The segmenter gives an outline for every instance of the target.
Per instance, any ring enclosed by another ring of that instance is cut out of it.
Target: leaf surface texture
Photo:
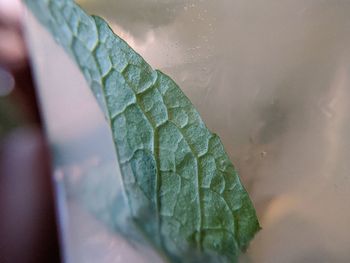
[[[55,38],[75,60],[110,124],[132,218],[136,221],[151,241],[174,261],[191,262],[190,258],[201,258],[205,255],[217,262],[235,262],[240,251],[244,250],[254,235],[260,228],[253,205],[222,145],[219,137],[208,130],[197,111],[175,82],[162,72],[153,69],[123,40],[113,33],[105,21],[99,17],[87,15],[80,7],[70,0],[24,0],[39,20],[49,29]]]

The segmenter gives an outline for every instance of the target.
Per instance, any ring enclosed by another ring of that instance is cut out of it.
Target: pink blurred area
[[[21,25],[21,19],[23,15],[23,7],[20,0],[0,0],[0,209],[1,213],[0,226],[0,263],[35,262],[60,262],[59,256],[55,218],[55,213],[50,174],[50,159],[42,129],[32,77],[31,71]]]
[[[23,17],[23,8],[20,0],[0,0],[0,97],[1,101],[0,103],[1,111],[0,120],[1,124],[0,129],[0,138],[8,131],[20,124],[24,123],[39,124],[39,119],[35,99],[33,87],[26,49],[23,38],[21,23],[21,17]]]
[[[11,67],[18,66],[23,63],[26,56],[25,46],[22,39],[21,34],[20,23],[20,19],[22,15],[22,3],[18,0],[0,0],[0,34],[1,38],[0,45],[0,63]]]

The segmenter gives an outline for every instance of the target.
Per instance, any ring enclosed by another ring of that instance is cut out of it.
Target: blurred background
[[[0,0],[0,262],[4,263],[31,262],[60,262],[59,257],[55,215],[51,179],[49,151],[43,136],[42,128],[27,50],[24,40],[21,20],[23,16],[21,2],[16,0]]]
[[[21,5],[19,1],[0,0],[0,30],[1,35],[0,50],[0,60],[1,66],[0,70],[1,88],[0,94],[1,98],[1,125],[0,134],[2,137],[17,127],[25,124],[36,126],[40,125],[40,119],[34,93],[33,85],[26,48],[23,37],[20,21],[20,16],[24,16],[21,12]]]

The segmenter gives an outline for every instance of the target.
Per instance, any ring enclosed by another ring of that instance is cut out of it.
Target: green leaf
[[[254,235],[260,228],[253,205],[222,145],[219,137],[208,130],[195,108],[174,81],[160,71],[154,70],[125,42],[115,35],[103,19],[88,15],[71,0],[24,0],[39,20],[50,30],[56,39],[76,61],[110,124],[132,217],[153,243],[167,254],[173,261],[190,262],[205,258],[223,262],[235,262],[240,251],[244,250]]]

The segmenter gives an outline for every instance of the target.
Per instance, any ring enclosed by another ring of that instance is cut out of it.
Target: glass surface
[[[350,262],[350,211],[349,207],[350,195],[350,140],[346,137],[350,132],[350,88],[349,82],[350,60],[350,1],[302,0],[275,1],[213,0],[119,0],[79,0],[82,7],[107,19],[117,34],[123,38],[153,66],[170,75],[180,86],[198,109],[209,128],[220,136],[243,181],[257,209],[260,221],[263,228],[254,239],[242,261],[262,263],[273,262]],[[66,65],[72,64],[58,48],[53,46],[39,47],[32,44],[38,80],[43,84],[39,91],[51,140],[57,145],[64,145],[69,153],[85,154],[92,149],[93,155],[86,164],[85,169],[90,169],[98,159],[114,160],[110,137],[106,132],[103,118],[79,73]],[[77,235],[86,234],[93,241],[76,253],[83,257],[88,254],[99,262],[99,255],[118,255],[118,245],[110,246],[100,242],[99,252],[91,252],[99,246],[94,243],[96,233],[113,238],[116,236],[94,221],[99,228],[89,234],[79,217],[86,212],[77,205],[69,203],[66,217],[81,224],[75,229],[69,230]],[[57,106],[53,105],[59,95],[54,93],[62,89],[61,81],[79,81],[82,88],[71,93],[61,91],[64,97]],[[83,161],[65,165],[73,160],[67,152],[64,166],[74,174],[82,167]],[[44,76],[43,72],[58,72],[55,64],[64,58],[59,76]],[[44,32],[39,31],[31,42],[41,42]],[[71,145],[68,135],[81,143]],[[103,145],[103,150],[96,152],[95,145]],[[77,100],[69,107],[64,105],[72,100]],[[75,125],[61,123],[73,120]],[[67,185],[63,184],[62,189],[69,192]],[[51,90],[47,88],[48,82],[52,84]],[[76,117],[76,110],[82,111]],[[56,165],[62,172],[61,164]]]

